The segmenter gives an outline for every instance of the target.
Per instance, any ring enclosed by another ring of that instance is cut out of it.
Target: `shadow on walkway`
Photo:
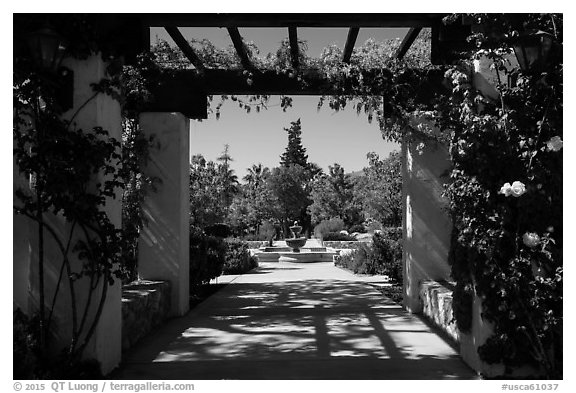
[[[305,265],[294,266],[298,271],[265,266],[267,274],[241,276],[201,304],[184,317],[171,321],[125,356],[123,365],[112,377],[116,379],[399,379],[475,379],[475,374],[461,361],[457,353],[416,316],[409,314],[370,285],[355,281],[354,276],[335,268],[330,263],[310,269]],[[302,279],[307,276],[326,277],[322,279]]]

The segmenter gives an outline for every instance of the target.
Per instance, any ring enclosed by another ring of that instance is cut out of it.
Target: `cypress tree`
[[[306,149],[303,147],[301,137],[301,122],[299,118],[296,122],[291,122],[291,128],[283,128],[288,134],[288,144],[285,151],[280,158],[280,164],[284,167],[289,167],[297,164],[307,169],[309,168],[308,157],[306,153]]]

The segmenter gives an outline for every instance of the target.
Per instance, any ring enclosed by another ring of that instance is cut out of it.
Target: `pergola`
[[[162,82],[163,88],[155,92],[158,99],[150,105],[150,109],[157,110],[177,109],[190,117],[206,118],[206,107],[201,105],[206,95],[237,94],[329,95],[334,93],[333,87],[312,70],[303,69],[299,61],[298,28],[348,28],[347,39],[343,49],[342,62],[349,63],[361,28],[409,28],[394,56],[399,59],[405,55],[423,27],[430,28],[432,37],[430,57],[432,64],[448,64],[453,60],[455,51],[466,45],[464,38],[469,34],[470,26],[459,24],[444,25],[442,18],[447,14],[163,14],[136,16],[143,33],[142,40],[143,50],[150,47],[149,27],[163,27],[194,68],[173,73]],[[285,74],[279,74],[272,70],[263,70],[256,68],[248,54],[239,28],[272,28],[287,28],[292,69],[301,71],[303,78],[302,82]],[[184,27],[217,27],[226,29],[241,63],[243,70],[216,69],[207,67],[180,31]],[[252,72],[252,84],[248,85],[242,74],[244,69]]]
[[[249,94],[328,95],[334,92],[317,73],[303,71],[305,83],[270,70],[258,70],[248,56],[240,31],[243,27],[272,27],[287,28],[292,67],[299,70],[303,65],[299,63],[298,29],[306,27],[328,28],[332,27],[349,28],[341,60],[349,63],[360,29],[371,27],[405,27],[409,29],[395,55],[398,59],[405,55],[422,28],[432,28],[431,61],[435,64],[447,64],[453,60],[456,52],[466,44],[463,38],[470,29],[469,25],[459,24],[443,25],[444,14],[91,14],[86,16],[94,25],[99,41],[111,52],[122,57],[128,65],[144,50],[150,50],[150,27],[164,27],[194,68],[166,73],[145,112],[140,115],[140,126],[145,136],[154,135],[162,148],[151,153],[149,175],[161,177],[163,182],[158,191],[150,194],[144,204],[148,225],[141,235],[139,255],[139,273],[142,278],[170,281],[172,290],[170,315],[182,316],[189,310],[189,142],[189,120],[207,117],[207,96],[217,94]],[[451,226],[438,191],[444,181],[441,177],[449,165],[448,155],[443,152],[426,151],[423,155],[415,154],[413,148],[403,144],[404,253],[405,305],[410,311],[419,312],[418,284],[424,276],[442,279],[449,277],[447,258]],[[104,128],[117,139],[121,139],[122,123],[120,104],[111,97],[101,94],[97,99],[85,101],[95,94],[90,85],[106,77],[106,62],[99,56],[93,55],[86,59],[66,58],[63,64],[74,72],[73,109],[61,115],[66,119],[72,118],[79,129]],[[253,73],[253,83],[248,86],[241,70],[213,69],[206,66],[179,30],[183,27],[217,27],[226,28],[243,68]],[[110,290],[89,354],[101,362],[104,372],[112,370],[121,360],[121,290],[117,282]],[[25,287],[15,295],[15,302],[27,303],[34,295],[34,265],[30,245],[34,242],[24,219],[15,215],[14,252],[15,280],[26,281],[33,288],[29,293]],[[40,28],[48,16],[55,29],[72,29],[66,25],[65,15],[29,15],[17,14],[14,18],[14,56],[26,50],[25,35]],[[116,224],[120,225],[121,218],[119,197],[106,208]],[[66,330],[68,309],[56,310]],[[22,184],[21,174],[14,171],[14,184]],[[48,268],[58,272],[59,266],[55,263]],[[47,289],[56,284],[47,282]]]

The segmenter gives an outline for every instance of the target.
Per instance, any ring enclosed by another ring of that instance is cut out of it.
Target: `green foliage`
[[[366,228],[361,224],[355,224],[350,227],[348,231],[350,233],[366,233]]]
[[[450,130],[450,153],[454,166],[450,176],[452,181],[447,190],[455,228],[452,255],[452,275],[458,282],[454,300],[462,312],[456,312],[457,323],[464,328],[469,326],[470,296],[474,293],[482,299],[483,317],[494,324],[494,335],[478,350],[482,360],[491,363],[502,363],[508,367],[529,364],[536,366],[548,377],[557,377],[562,375],[562,302],[563,281],[562,252],[562,153],[559,146],[551,141],[561,141],[563,124],[562,117],[562,64],[554,58],[545,73],[525,74],[508,64],[506,55],[511,51],[505,39],[517,35],[524,26],[536,26],[553,34],[558,44],[562,42],[562,18],[556,15],[472,15],[473,20],[482,21],[481,32],[472,37],[480,47],[475,56],[489,59],[497,80],[505,81],[507,74],[516,74],[520,78],[515,86],[497,85],[499,96],[497,101],[491,101],[472,88],[469,72],[461,67],[453,67],[445,73],[453,92],[439,104],[438,121],[443,129]],[[521,182],[526,187],[511,195],[506,183]]]
[[[217,223],[205,227],[204,230],[206,234],[205,235],[218,237],[225,238],[231,235],[231,231],[230,226],[224,223]]]
[[[80,360],[76,358],[72,359],[64,352],[57,356],[46,356],[43,352],[40,342],[40,316],[37,314],[30,318],[23,313],[20,309],[16,309],[13,314],[13,379],[18,380],[57,379],[102,379],[99,364],[93,360]]]
[[[315,236],[320,239],[324,239],[325,235],[331,232],[339,232],[345,229],[345,225],[344,221],[340,218],[331,218],[321,222],[315,226],[314,231]]]
[[[402,217],[402,179],[400,153],[393,151],[387,159],[380,159],[376,153],[371,152],[367,154],[369,165],[364,171],[364,176],[357,178],[354,189],[354,195],[356,204],[361,206],[366,215],[379,222],[387,226],[397,227],[401,225]]]
[[[379,234],[379,238],[389,239],[395,241],[401,241],[402,239],[402,228],[403,227],[400,226],[396,227],[385,227],[381,229],[380,230]]]
[[[190,186],[191,224],[202,227],[219,222],[224,220],[226,213],[220,197],[223,192],[223,186],[220,180],[219,171],[217,165],[211,161],[206,161],[202,155],[196,155],[191,158],[190,171]]]
[[[278,229],[272,222],[267,220],[263,222],[259,229],[258,233],[260,237],[260,240],[266,240],[269,242],[269,246],[272,246],[274,237],[276,237],[278,230]]]
[[[147,193],[154,191],[161,180],[147,175],[144,171],[149,159],[149,151],[154,145],[154,138],[145,138],[141,132],[137,121],[126,117],[123,121],[122,144],[122,163],[120,175],[124,184],[122,199],[122,236],[124,240],[123,255],[123,263],[121,267],[123,271],[123,282],[130,282],[137,278],[138,242],[139,235],[145,224],[144,212],[142,206]]]
[[[310,203],[308,186],[309,176],[310,175],[307,169],[299,165],[292,165],[288,167],[281,166],[273,169],[267,183],[270,190],[274,197],[275,203],[273,213],[276,220],[283,223],[285,235],[289,233],[288,226],[292,224],[294,220],[298,220],[302,224],[309,220],[306,210]]]
[[[200,154],[196,155],[191,158],[190,169],[190,190],[191,220],[192,224],[204,228],[210,225],[224,222],[232,209],[233,197],[240,192],[236,175],[229,167],[228,163],[231,159],[226,148],[225,154],[221,156],[223,163],[219,164],[207,160]],[[238,209],[238,205],[233,208]]]
[[[383,230],[383,226],[380,222],[369,217],[364,223],[364,227],[365,226],[368,233],[373,233],[377,231]]]
[[[36,379],[38,372],[35,368],[40,367],[40,360],[41,352],[39,342],[39,317],[37,316],[35,322],[28,318],[19,308],[13,312],[13,362],[14,366],[13,375],[13,379]]]
[[[323,241],[354,241],[357,240],[353,237],[347,234],[338,232],[329,232],[323,235]]]
[[[264,168],[261,163],[248,168],[248,173],[243,179],[247,183],[239,186],[239,192],[235,195],[229,210],[228,221],[233,228],[235,233],[240,236],[246,233],[257,234],[261,223],[265,220],[269,219],[274,216],[275,206],[275,198],[272,192],[267,185],[267,180],[271,173],[269,168],[265,167]]]
[[[231,169],[229,163],[233,160],[229,152],[229,145],[225,143],[225,148],[221,155],[216,160],[222,163],[218,167],[219,174],[222,187],[222,203],[228,211],[232,201],[232,197],[239,192],[238,184],[238,179],[233,169]]]
[[[372,258],[373,262],[377,267],[378,274],[388,275],[391,280],[397,283],[402,283],[402,242],[401,238],[394,239],[383,234],[375,233],[373,237],[372,250]],[[395,235],[398,232],[396,227],[391,230],[387,232]]]
[[[210,236],[206,235],[202,229],[195,226],[190,226],[190,291],[192,295],[204,284],[208,284],[212,279],[221,276],[225,262],[226,251],[227,247],[225,242],[221,237]]]
[[[344,174],[344,168],[336,163],[332,166],[329,166],[329,173],[316,176],[312,181],[310,198],[314,201],[308,208],[312,221],[317,223],[321,221],[337,217],[343,219],[348,226],[361,221],[361,210],[353,203],[354,195],[353,183],[349,175]]]
[[[290,128],[283,128],[288,134],[288,144],[285,151],[280,158],[280,166],[287,167],[294,165],[298,165],[304,168],[308,168],[308,157],[306,153],[306,149],[303,147],[301,137],[301,122],[299,118],[296,122],[291,122]]]
[[[244,241],[236,239],[227,239],[226,242],[227,248],[225,256],[225,263],[223,269],[223,274],[242,274],[247,272],[258,266],[255,258],[251,257],[249,250],[248,243]]]
[[[388,275],[391,281],[398,283],[402,282],[402,240],[394,240],[386,238],[379,234],[375,234],[373,240],[372,244],[361,243],[350,253],[337,257],[335,264],[350,270],[357,274],[366,274],[373,275],[377,274],[384,275]]]

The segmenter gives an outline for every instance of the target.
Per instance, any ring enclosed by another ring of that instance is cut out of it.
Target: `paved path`
[[[114,375],[113,379],[249,379],[351,379],[470,379],[476,376],[460,359],[457,352],[417,317],[409,314],[384,296],[369,283],[380,279],[372,277],[357,277],[328,263],[299,264],[291,263],[262,263],[259,268],[248,274],[227,279],[231,283],[202,303],[185,316],[172,321],[147,338],[125,356],[122,368]]]

